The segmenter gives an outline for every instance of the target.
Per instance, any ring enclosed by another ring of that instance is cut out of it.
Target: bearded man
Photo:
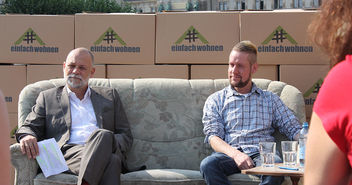
[[[66,60],[63,64],[64,77],[67,85],[46,90],[40,93],[32,110],[28,115],[24,123],[18,130],[16,134],[16,138],[20,145],[22,153],[30,158],[35,158],[39,153],[37,142],[45,139],[54,138],[57,142],[63,154],[70,171],[65,172],[78,175],[78,185],[84,184],[97,185],[120,185],[120,173],[126,169],[126,153],[131,146],[133,140],[129,124],[116,89],[104,87],[89,87],[88,82],[95,72],[93,54],[85,48],[78,48],[71,51],[68,55]]]
[[[257,50],[255,45],[249,41],[242,41],[234,46],[229,56],[228,77],[230,84],[229,86],[209,96],[204,105],[202,121],[204,125],[205,143],[209,143],[214,152],[203,160],[200,165],[200,170],[204,179],[208,185],[231,185],[226,176],[236,173],[240,173],[242,170],[251,168],[261,165],[259,150],[259,142],[264,141],[271,142],[276,141],[272,135],[277,128],[291,140],[298,140],[299,132],[301,128],[299,121],[288,108],[284,104],[277,95],[259,88],[252,82],[252,75],[258,70],[257,57]],[[284,177],[261,176],[261,184],[281,184]],[[275,156],[275,162],[282,162],[281,158],[277,153]]]

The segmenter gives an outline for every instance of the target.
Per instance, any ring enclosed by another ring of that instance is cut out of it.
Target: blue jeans
[[[234,160],[225,154],[223,153],[215,152],[201,161],[200,167],[200,171],[207,185],[232,185],[226,177],[235,173],[239,173],[242,171],[238,167]],[[281,185],[285,177],[271,176],[260,176],[261,180],[260,185]],[[261,162],[259,152],[250,156],[254,162],[256,166],[260,166]],[[275,162],[279,163],[283,161],[277,153],[275,156]]]

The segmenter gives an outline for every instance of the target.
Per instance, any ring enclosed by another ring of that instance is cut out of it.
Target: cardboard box
[[[61,64],[65,59],[69,51],[73,49],[74,45],[74,16],[60,15],[0,15],[0,63],[34,64]]]
[[[301,91],[304,97],[306,112],[307,121],[309,121],[312,113],[312,110],[315,99],[325,77],[330,69],[329,65],[280,65],[280,80],[296,87]]]
[[[29,84],[43,80],[47,80],[57,78],[63,78],[63,66],[61,65],[28,65],[27,68],[27,84]],[[94,75],[93,78],[105,78],[106,76],[106,69],[105,65],[95,65],[96,70]]]
[[[107,65],[107,78],[129,78],[133,79],[140,78],[171,78],[188,79],[188,66],[186,65]]]
[[[106,78],[106,65],[96,65],[94,66],[96,70],[95,71],[94,76],[93,74],[93,78]]]
[[[314,11],[291,10],[289,11],[249,11],[241,12],[240,16],[241,22],[241,40],[249,40],[258,46],[258,64],[329,64],[329,59],[316,45],[311,42],[307,32],[307,28],[316,12]]]
[[[3,93],[5,97],[5,100],[7,104],[7,108],[9,113],[15,113],[19,110],[17,110],[18,104],[18,97],[22,89],[25,87],[26,83],[26,66],[24,65],[19,65],[15,66],[11,65],[0,65],[0,88]]]
[[[156,15],[156,63],[161,64],[227,64],[229,54],[235,43],[239,41],[239,12],[193,12],[179,13],[175,12],[173,13],[160,13]]]
[[[191,65],[191,74],[190,78],[193,79],[227,79],[228,77],[228,65]],[[259,65],[258,71],[253,75],[253,78],[263,78],[273,80],[278,80],[278,66],[274,65]]]
[[[75,14],[75,47],[86,47],[95,54],[95,64],[154,64],[155,44],[155,15],[149,14],[132,14],[113,13],[109,14]]]

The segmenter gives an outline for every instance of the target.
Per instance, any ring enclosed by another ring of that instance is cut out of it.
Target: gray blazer
[[[62,86],[55,88],[49,89],[41,92],[36,101],[36,105],[33,106],[31,114],[29,113],[23,125],[18,130],[16,134],[17,142],[21,136],[29,134],[35,136],[38,141],[50,138],[54,138],[58,143],[60,148],[70,139],[71,117],[69,98],[67,91],[66,86]],[[126,167],[125,163],[126,153],[132,145],[133,140],[129,124],[124,110],[118,94],[115,89],[104,87],[91,87],[91,98],[97,121],[98,127],[109,130],[115,133],[116,146],[121,150],[123,156],[120,156],[125,167]]]

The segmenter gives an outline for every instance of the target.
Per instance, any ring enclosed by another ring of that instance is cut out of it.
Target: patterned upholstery
[[[91,79],[89,83],[93,86],[106,86],[116,88],[119,93],[131,126],[134,142],[132,147],[128,154],[128,164],[130,168],[146,165],[148,169],[129,173],[121,175],[122,185],[162,185],[169,184],[205,185],[199,172],[199,165],[202,159],[212,152],[211,148],[203,142],[204,136],[202,132],[203,126],[201,121],[203,105],[207,97],[214,92],[223,88],[228,85],[228,79],[210,80],[157,79]],[[11,147],[12,162],[16,169],[15,185],[21,185],[76,184],[77,176],[61,174],[45,178],[41,173],[37,174],[38,164],[33,160],[29,160],[21,154],[18,143]],[[294,87],[281,82],[262,79],[253,79],[258,87],[269,90],[279,95],[284,102],[295,114],[301,122],[305,121],[304,103],[302,94]],[[65,84],[63,79],[53,79],[34,83],[26,86],[22,91],[19,98],[19,126],[23,122],[33,106],[40,91]],[[238,184],[258,184],[260,178],[241,174],[236,174],[229,177],[233,185]],[[275,133],[278,142],[285,138],[278,133]],[[277,146],[280,148],[280,141]]]

